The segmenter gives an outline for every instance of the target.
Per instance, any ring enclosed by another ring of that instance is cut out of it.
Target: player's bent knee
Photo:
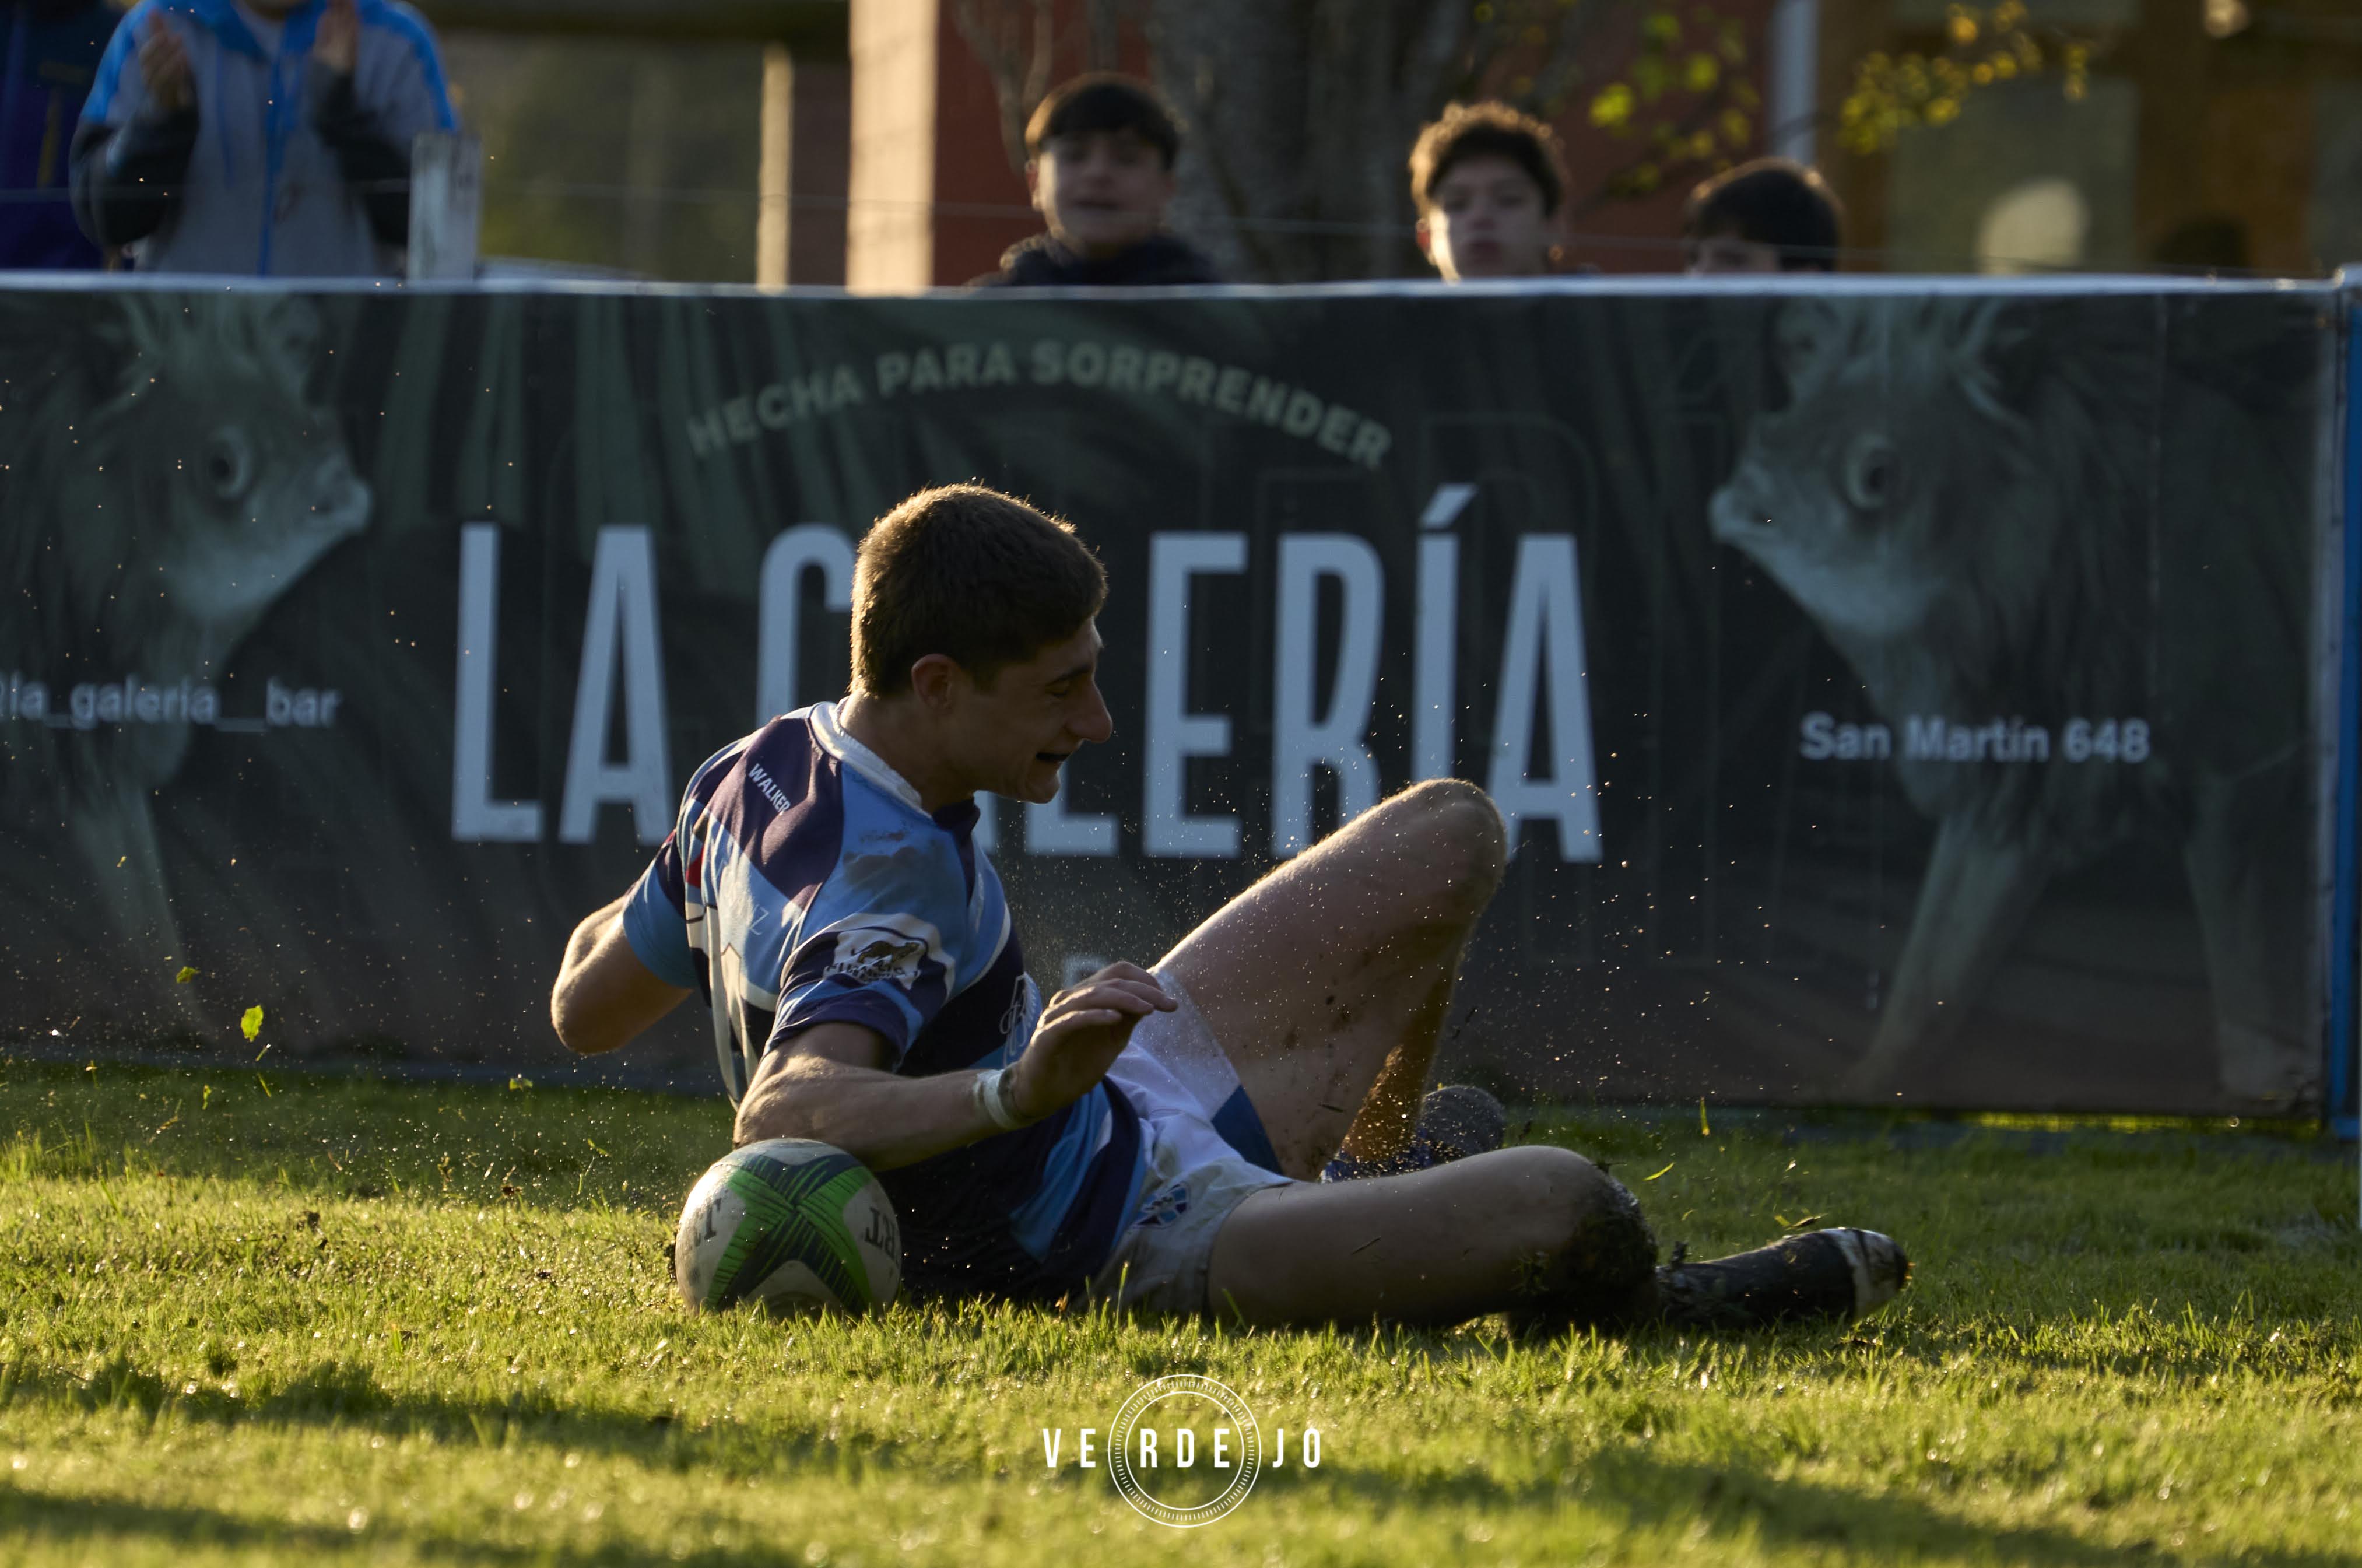
[[[1502,1187],[1497,1196],[1504,1225],[1523,1251],[1554,1251],[1610,1199],[1608,1189],[1618,1187],[1595,1163],[1570,1150],[1548,1145],[1525,1145],[1481,1156],[1486,1170]]]
[[[1631,1193],[1599,1166],[1573,1152],[1547,1146],[1505,1151],[1520,1161],[1511,1179],[1519,1196],[1513,1243],[1518,1260],[1515,1316],[1521,1327],[1549,1329],[1573,1323],[1617,1326],[1644,1316],[1654,1284],[1656,1242]]]
[[[1504,878],[1507,863],[1507,832],[1500,813],[1485,790],[1463,780],[1444,778],[1418,783],[1385,803],[1385,825],[1396,835],[1405,862],[1431,877],[1433,889],[1451,918],[1473,920],[1491,900]]]

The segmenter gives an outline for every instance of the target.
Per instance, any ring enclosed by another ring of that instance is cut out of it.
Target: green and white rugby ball
[[[743,1301],[757,1301],[776,1315],[835,1310],[855,1314],[884,1309],[899,1292],[901,1257],[896,1215],[874,1173],[840,1149],[814,1141],[777,1139],[741,1146],[713,1165],[690,1191],[681,1215],[673,1253],[677,1289],[691,1309],[720,1310]]]

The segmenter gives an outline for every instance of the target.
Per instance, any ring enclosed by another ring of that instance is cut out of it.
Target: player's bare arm
[[[976,1073],[956,1073],[913,1078],[890,1072],[891,1052],[880,1034],[856,1024],[827,1021],[800,1032],[768,1052],[738,1110],[734,1139],[739,1145],[769,1138],[810,1139],[837,1146],[877,1171],[900,1168],[1003,1132],[978,1103]],[[1034,1122],[1071,1104],[1102,1080],[1140,1019],[1175,1005],[1145,970],[1118,963],[1053,999],[1021,1056],[1009,1070],[1008,1105],[1021,1121]]]
[[[577,1054],[594,1055],[618,1049],[637,1037],[692,993],[659,979],[634,953],[624,933],[623,912],[630,896],[628,892],[582,921],[571,935],[551,998],[551,1021],[559,1040]]]

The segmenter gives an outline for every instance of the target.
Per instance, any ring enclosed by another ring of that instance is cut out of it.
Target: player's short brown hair
[[[1515,161],[1534,182],[1540,192],[1545,216],[1555,214],[1564,198],[1567,178],[1558,138],[1549,125],[1500,101],[1449,105],[1440,117],[1422,129],[1408,158],[1413,198],[1421,215],[1430,211],[1433,191],[1455,164],[1470,157],[1498,156]]]
[[[855,690],[866,697],[891,697],[910,690],[911,667],[929,653],[950,657],[980,686],[988,688],[1004,668],[1076,634],[1098,613],[1107,593],[1102,565],[1068,524],[1000,492],[974,483],[927,490],[911,496],[871,526],[858,548],[852,597],[852,667]]]
[[[1025,143],[1028,159],[1039,160],[1045,145],[1054,138],[1130,130],[1156,149],[1167,171],[1174,167],[1181,144],[1181,127],[1171,108],[1152,85],[1117,72],[1098,72],[1079,76],[1059,85],[1044,97],[1027,123]]]

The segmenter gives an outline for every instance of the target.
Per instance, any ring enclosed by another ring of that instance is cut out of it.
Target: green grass
[[[663,1253],[679,1198],[727,1135],[721,1104],[603,1092],[373,1084],[220,1072],[0,1066],[0,1562],[311,1560],[503,1563],[563,1560],[1007,1564],[1349,1562],[2351,1562],[2362,1545],[2362,1304],[2350,1168],[2286,1134],[2080,1134],[2063,1153],[2027,1154],[2025,1133],[1988,1128],[1950,1147],[1894,1150],[1880,1133],[1785,1144],[1778,1120],[1586,1118],[1541,1132],[1614,1159],[1660,1226],[1702,1253],[1755,1243],[1811,1215],[1889,1228],[1911,1246],[1919,1272],[1904,1301],[1867,1325],[1701,1340],[1670,1334],[1513,1344],[1492,1323],[1447,1333],[1266,1334],[1120,1320],[1103,1310],[908,1308],[863,1322],[687,1317],[670,1298]],[[1228,1519],[1187,1533],[1144,1522],[1071,1449],[1146,1378],[1199,1370],[1242,1391],[1265,1427],[1320,1428],[1324,1463],[1270,1471]],[[1044,1468],[1041,1428],[1065,1428],[1065,1464]]]

